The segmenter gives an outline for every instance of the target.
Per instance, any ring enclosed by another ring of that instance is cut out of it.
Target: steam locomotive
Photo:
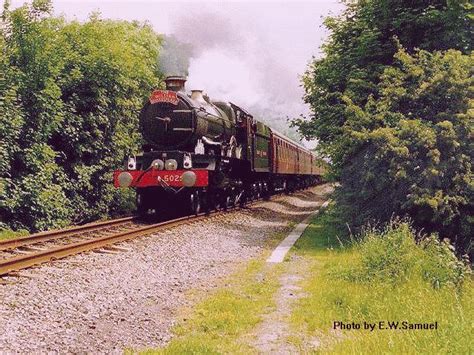
[[[185,92],[185,78],[176,76],[165,78],[166,90],[154,90],[140,113],[140,129],[144,142],[142,154],[128,157],[125,162],[126,169],[114,171],[114,187],[134,187],[137,193],[137,208],[139,213],[146,214],[152,210],[158,212],[171,207],[173,203],[186,208],[190,214],[198,214],[202,211],[220,207],[225,208],[280,191],[291,191],[318,183],[324,171],[324,163],[307,149],[256,120],[244,109],[230,102],[212,101],[200,90],[194,90],[189,94]]]

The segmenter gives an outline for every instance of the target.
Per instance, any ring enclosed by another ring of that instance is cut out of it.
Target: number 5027
[[[165,175],[163,178],[164,181],[167,182],[176,182],[181,181],[181,176],[176,174],[177,175]]]

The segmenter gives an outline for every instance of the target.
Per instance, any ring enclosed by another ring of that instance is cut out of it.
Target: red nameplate
[[[153,91],[149,99],[150,103],[153,104],[161,102],[166,103],[170,103],[174,105],[178,105],[179,101],[179,99],[177,93],[173,91],[165,90],[156,90],[154,91]]]

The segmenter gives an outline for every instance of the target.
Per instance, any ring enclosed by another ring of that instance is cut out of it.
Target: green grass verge
[[[5,240],[17,238],[23,236],[27,235],[30,233],[26,230],[23,230],[13,231],[9,229],[0,229],[0,241],[3,240]]]
[[[448,245],[431,238],[422,243],[415,243],[414,235],[406,223],[392,225],[383,231],[367,233],[363,240],[344,247],[339,240],[344,233],[336,228],[337,223],[330,213],[323,213],[315,218],[295,247],[294,252],[303,257],[311,264],[312,271],[302,284],[308,296],[298,301],[292,313],[291,322],[294,334],[300,334],[290,340],[304,350],[304,344],[318,342],[317,352],[345,353],[447,353],[464,354],[473,353],[474,285],[470,272],[455,258]],[[376,329],[372,332],[367,330],[332,330],[334,321],[363,324],[364,322],[395,321],[415,323],[438,322],[438,330],[388,330]]]
[[[174,329],[175,337],[166,348],[160,349],[143,351],[142,354],[184,354],[247,353],[253,349],[244,339],[248,333],[261,321],[263,314],[270,311],[274,305],[272,296],[279,286],[278,277],[281,269],[277,267],[268,268],[263,260],[252,261],[244,268],[228,279],[225,286],[208,296],[194,307],[187,321],[183,322]]]

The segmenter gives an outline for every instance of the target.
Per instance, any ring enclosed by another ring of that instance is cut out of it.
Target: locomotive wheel
[[[254,200],[255,198],[254,193],[254,189],[252,185],[246,192],[246,200],[245,198],[246,203],[248,203]]]
[[[254,200],[258,200],[260,197],[260,184],[258,183],[256,184],[255,185],[253,197]]]
[[[210,195],[208,191],[203,191],[201,195],[201,209],[207,216],[210,212],[211,208],[211,200]]]
[[[246,192],[242,190],[240,198],[238,202],[239,202],[239,206],[242,207],[243,207],[247,204],[249,200],[248,201],[248,196]]]
[[[270,193],[268,185],[265,183],[263,183],[262,196],[264,200],[268,200],[270,197]]]
[[[191,194],[190,195],[190,206],[191,214],[196,215],[198,215],[201,211],[202,204],[201,199],[201,195],[199,191],[196,191]]]
[[[230,207],[234,207],[236,203],[237,199],[237,195],[234,189],[232,189],[228,192],[227,197],[227,206]]]
[[[236,197],[231,191],[230,193],[226,195],[226,208],[230,208],[235,206]]]
[[[245,198],[246,202],[250,202],[254,200],[254,186],[252,185],[246,189],[245,196]]]
[[[149,210],[149,205],[147,202],[147,197],[145,197],[145,195],[141,193],[137,193],[136,203],[137,207],[137,211],[138,215],[143,216],[147,214]]]
[[[232,200],[230,195],[228,195],[225,197],[224,210],[227,210],[230,206],[231,208],[232,202]]]
[[[240,204],[238,205],[243,206],[245,204],[244,199],[244,190],[240,190],[236,193],[234,203],[234,205]]]
[[[217,192],[215,192],[210,196],[210,200],[209,209],[213,209],[216,211],[220,210],[222,203],[221,199],[222,199],[221,195]]]

